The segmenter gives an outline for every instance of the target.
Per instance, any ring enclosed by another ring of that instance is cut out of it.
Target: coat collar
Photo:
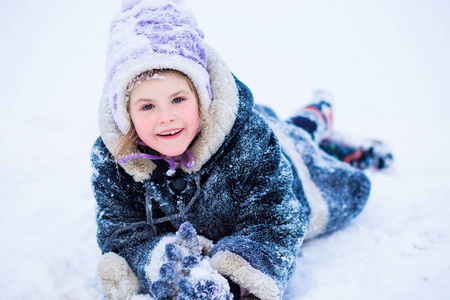
[[[207,69],[210,76],[210,80],[213,100],[210,108],[204,117],[204,123],[201,133],[195,142],[190,146],[189,150],[195,162],[195,166],[191,169],[181,166],[183,171],[190,173],[199,171],[202,167],[220,147],[231,130],[234,124],[238,110],[239,102],[238,90],[234,78],[225,63],[215,50],[205,44],[208,65]],[[105,89],[100,100],[99,115],[99,126],[101,136],[109,152],[114,153],[123,135],[117,126],[114,120]],[[142,181],[150,177],[156,168],[155,164],[152,160],[145,158],[137,158],[122,164],[120,164],[127,173],[133,177],[135,181]]]

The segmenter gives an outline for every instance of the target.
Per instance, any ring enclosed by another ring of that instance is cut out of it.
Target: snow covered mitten
[[[349,139],[335,134],[329,138],[321,142],[320,147],[323,150],[336,158],[362,170],[367,169],[383,170],[391,167],[393,160],[393,155],[387,146],[380,141],[370,140],[362,142],[350,141]]]
[[[138,279],[133,272],[124,258],[115,253],[110,252],[103,255],[98,264],[98,272],[102,286],[109,300],[124,300],[129,299],[140,291],[141,287]]]
[[[159,270],[159,279],[153,282],[151,287],[151,291],[153,295],[157,300],[170,299],[188,300],[203,299],[225,300],[232,299],[227,280],[216,271],[212,269],[209,263],[209,257],[202,255],[202,243],[195,230],[189,222],[185,222],[180,227],[176,234],[175,242],[166,244],[164,253],[163,262]]]
[[[206,257],[201,260],[199,264],[192,268],[189,276],[180,279],[179,284],[180,292],[176,300],[196,300],[200,299],[223,300],[232,300],[233,296],[230,291],[228,281],[215,270],[212,269],[209,261],[209,257]]]

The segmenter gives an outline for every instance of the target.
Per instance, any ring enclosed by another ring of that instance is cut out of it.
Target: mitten
[[[209,257],[202,256],[202,247],[196,232],[192,225],[188,222],[184,222],[180,227],[176,234],[175,242],[166,244],[163,259],[164,262],[159,269],[159,279],[151,284],[151,291],[154,297],[158,300],[176,300],[189,300],[204,299],[225,300],[232,299],[232,295],[229,291],[229,286],[227,280],[216,271],[212,269],[209,263]]]
[[[191,269],[190,275],[179,280],[179,285],[180,291],[176,300],[196,300],[200,299],[223,300],[232,300],[233,296],[230,290],[227,280],[211,267],[208,257],[204,257],[195,267]]]

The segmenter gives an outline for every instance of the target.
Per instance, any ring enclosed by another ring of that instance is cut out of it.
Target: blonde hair
[[[127,85],[125,98],[127,102],[127,111],[129,108],[129,97],[134,87],[138,85],[143,81],[155,78],[159,75],[172,75],[177,76],[181,78],[187,82],[191,90],[195,95],[198,101],[199,97],[197,92],[190,78],[185,74],[179,71],[171,69],[154,69],[142,73],[133,78]],[[136,153],[138,145],[141,141],[137,133],[134,124],[130,118],[130,127],[127,133],[123,135],[118,144],[115,150],[114,155],[116,160],[123,158],[132,153]],[[202,119],[203,111],[199,104],[199,114],[201,121]]]

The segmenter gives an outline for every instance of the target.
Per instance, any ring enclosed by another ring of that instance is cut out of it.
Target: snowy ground
[[[361,1],[342,0],[226,1],[188,0],[210,44],[220,52],[236,75],[250,86],[258,102],[272,105],[280,115],[285,116],[307,101],[315,88],[327,88],[335,94],[336,129],[360,137],[377,137],[392,145],[396,160],[395,168],[389,174],[369,174],[373,182],[373,191],[365,211],[347,227],[333,234],[305,243],[297,261],[298,267],[285,299],[450,299],[450,262],[448,255],[450,248],[450,165],[447,152],[450,145],[448,112],[450,108],[450,21],[450,2],[435,0]],[[90,186],[90,148],[98,134],[96,112],[104,77],[105,44],[109,20],[120,5],[118,0],[41,1],[6,1],[0,13],[0,67],[0,136],[2,140],[0,170],[0,283],[1,299],[103,299],[96,275],[96,263],[100,253],[95,240],[95,205]]]

